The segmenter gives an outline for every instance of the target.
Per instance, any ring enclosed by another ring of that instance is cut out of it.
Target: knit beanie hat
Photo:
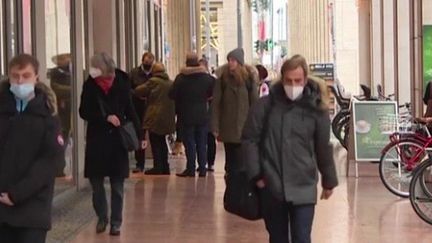
[[[227,58],[227,59],[232,58],[236,60],[239,64],[243,65],[245,64],[244,57],[244,52],[243,48],[237,48],[228,53]]]

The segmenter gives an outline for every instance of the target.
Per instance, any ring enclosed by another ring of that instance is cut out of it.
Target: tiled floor
[[[177,178],[173,175],[164,177],[148,176],[143,176],[133,189],[126,192],[124,219],[121,237],[110,237],[108,233],[95,235],[95,222],[86,227],[73,242],[77,243],[108,242],[123,242],[131,243],[135,242],[199,243],[216,243],[267,242],[267,234],[262,221],[254,222],[249,222],[228,214],[224,211],[222,203],[224,187],[223,174],[219,172],[204,179],[200,178],[193,179]],[[322,243],[379,243],[408,242],[427,243],[432,242],[432,226],[422,222],[414,213],[408,200],[399,199],[390,194],[382,185],[378,177],[374,176],[368,176],[357,179],[353,178],[341,178],[341,182],[330,201],[319,201],[317,209],[313,232],[313,242]],[[222,171],[222,164],[218,171]]]

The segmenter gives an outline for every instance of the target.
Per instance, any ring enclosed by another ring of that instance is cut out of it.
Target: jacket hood
[[[186,75],[198,74],[202,73],[207,74],[208,72],[204,67],[200,66],[186,66],[181,69],[180,73]]]
[[[152,76],[152,78],[157,78],[162,79],[168,81],[169,81],[169,75],[165,72],[157,72],[159,73],[154,73]]]
[[[46,104],[52,116],[56,116],[58,113],[57,100],[56,95],[52,89],[44,83],[42,82],[37,82],[35,86],[35,91],[38,92],[42,93],[46,98]],[[9,92],[10,85],[9,80],[5,80],[0,82],[0,93]]]
[[[322,83],[314,78],[309,78],[303,92],[303,97],[298,102],[304,105],[311,107],[315,109],[324,110],[328,110],[329,98],[327,89],[324,81]],[[271,89],[271,93],[277,98],[287,100],[286,95],[281,81],[278,81]]]

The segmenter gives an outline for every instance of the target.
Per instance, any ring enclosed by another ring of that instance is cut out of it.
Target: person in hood
[[[55,92],[57,99],[58,112],[61,123],[62,131],[62,135],[65,141],[65,149],[66,149],[71,134],[71,130],[72,98],[72,82],[71,67],[71,55],[67,53],[64,54],[60,54],[53,57],[52,60],[57,66],[49,70],[50,85],[53,91]],[[58,168],[56,173],[57,177],[65,176],[64,171],[66,164],[66,157],[62,162]]]
[[[267,96],[269,94],[270,90],[270,86],[268,81],[266,81],[266,80],[268,76],[268,72],[266,68],[262,65],[261,64],[254,66],[257,68],[259,76],[259,81],[260,79],[259,86],[259,97]]]
[[[64,141],[58,119],[56,98],[54,92],[47,86],[38,80],[38,72],[39,64],[36,58],[26,54],[21,54],[11,59],[9,66],[9,80],[0,83],[0,148],[0,242],[45,243],[47,232],[51,226],[51,215],[54,185],[57,165],[63,159],[64,153],[63,149]]]
[[[187,54],[186,67],[182,68],[180,73],[176,78],[170,92],[170,98],[175,101],[178,122],[182,125],[182,139],[186,149],[187,167],[182,173],[176,175],[180,177],[195,177],[196,163],[197,155],[199,165],[198,169],[200,177],[205,177],[207,172],[206,166],[207,162],[207,138],[209,118],[208,107],[208,100],[212,93],[212,88],[214,79],[203,66],[198,63],[198,56],[194,53]]]
[[[142,61],[141,65],[135,68],[131,71],[129,75],[131,83],[131,88],[133,90],[140,85],[145,84],[152,76],[152,69],[155,59],[154,55],[150,52],[145,52],[142,56]],[[142,118],[144,117],[147,105],[146,99],[141,97],[133,96],[132,101],[133,99],[134,106],[141,123],[142,125]],[[140,173],[144,171],[145,163],[145,149],[140,149],[136,151],[135,150],[136,167],[133,171],[133,173]],[[145,134],[145,130],[142,130],[141,133]]]
[[[145,171],[145,175],[170,175],[170,170],[168,160],[168,148],[166,140],[166,136],[175,132],[175,107],[174,103],[168,96],[172,83],[162,63],[154,63],[152,71],[152,77],[146,83],[139,86],[135,89],[135,94],[139,97],[146,98],[148,107],[143,119],[143,129],[149,132],[149,138],[154,160],[152,169]]]
[[[258,97],[257,85],[259,81],[256,69],[252,66],[246,65],[244,61],[244,52],[241,47],[230,52],[227,57],[228,63],[219,68],[216,72],[217,79],[215,85],[213,93],[211,127],[211,129],[216,138],[224,143],[226,160],[225,165],[225,172],[229,173],[237,168],[241,157],[241,133],[250,107],[257,101]]]
[[[326,98],[326,88],[308,77],[308,66],[304,58],[298,55],[286,61],[281,68],[282,80],[273,86],[269,96],[263,98],[251,109],[242,134],[242,141],[245,166],[249,179],[261,189],[260,193],[262,212],[271,243],[278,242],[311,243],[311,233],[317,194],[318,171],[320,172],[322,190],[321,199],[329,199],[338,183],[336,171],[332,153],[333,149],[330,143],[330,124],[329,113]]]
[[[97,233],[104,233],[109,222],[111,224],[110,235],[116,236],[120,235],[120,229],[122,222],[122,218],[124,191],[124,180],[129,177],[129,162],[128,149],[121,143],[120,127],[124,124],[129,121],[133,122],[138,138],[142,141],[141,146],[143,150],[146,146],[144,136],[141,132],[140,124],[132,103],[130,84],[127,73],[117,69],[113,60],[107,53],[98,53],[91,58],[91,66],[88,79],[84,82],[79,111],[81,118],[87,122],[87,127],[84,176],[89,179],[93,192],[93,206],[98,217],[98,222],[96,228]],[[105,193],[104,182],[105,177],[109,177],[111,188],[111,214],[110,221],[108,221],[108,205]]]

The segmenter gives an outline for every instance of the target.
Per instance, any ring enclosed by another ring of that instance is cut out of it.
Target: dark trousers
[[[137,162],[136,163],[136,168],[139,169],[144,170],[145,164],[145,149],[139,149],[141,150],[136,150],[135,153],[135,158]]]
[[[154,163],[154,168],[158,170],[167,172],[169,171],[168,156],[168,149],[165,137],[165,135],[160,135],[150,132],[149,135],[150,142],[152,150]]]
[[[181,143],[183,142],[183,134],[182,125],[180,121],[181,120],[177,120],[176,125],[176,141],[174,142]]]
[[[110,177],[111,193],[111,216],[110,221],[111,225],[120,227],[122,223],[123,200],[124,196],[124,178],[118,178]],[[104,221],[108,223],[108,206],[104,184],[104,177],[96,177],[94,178],[90,178],[90,182],[92,187],[93,193],[93,197],[92,197],[94,209],[99,219]]]
[[[0,242],[15,243],[45,243],[46,240],[47,230],[43,229],[26,228],[14,227],[7,225],[0,225]]]
[[[240,166],[241,152],[241,144],[233,143],[224,143],[225,151],[225,161],[226,159],[225,166],[225,172],[228,173],[238,170],[239,164]]]
[[[315,208],[315,205],[296,205],[275,199],[268,190],[264,189],[261,192],[261,200],[263,213],[263,217],[265,222],[266,228],[269,233],[270,238],[269,243],[311,243],[311,234]]]
[[[207,159],[206,151],[207,139],[208,130],[207,125],[202,125],[198,126],[182,126],[183,138],[183,142],[185,149],[187,160],[187,169],[190,173],[195,172],[195,163],[198,154],[198,162],[200,171],[203,172],[205,171]]]
[[[207,142],[207,165],[210,167],[214,166],[216,155],[216,139],[212,133],[208,133]]]
[[[144,170],[145,164],[145,149],[140,149],[135,151],[135,158],[137,162],[136,164],[136,168],[143,170]]]

